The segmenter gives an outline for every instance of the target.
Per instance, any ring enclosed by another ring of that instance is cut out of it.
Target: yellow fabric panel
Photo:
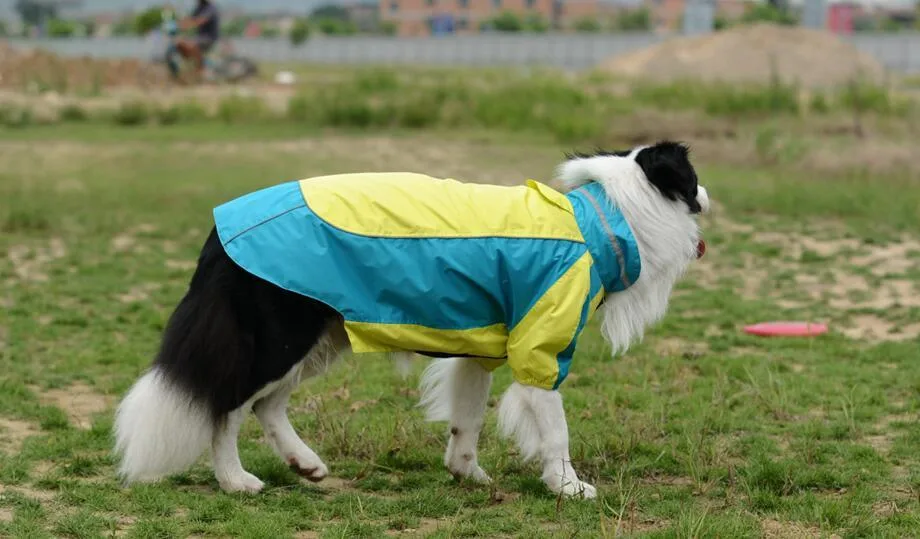
[[[316,177],[299,181],[303,196],[313,213],[330,224],[349,233],[379,237],[426,237],[445,238],[489,236],[558,239],[584,242],[574,217],[574,210],[565,195],[530,179],[524,186],[510,187],[464,183],[451,179],[438,179],[416,173],[359,173]]]
[[[354,353],[375,352],[384,352],[404,350],[437,351],[448,350],[459,355],[465,355],[491,357],[505,357],[508,332],[503,323],[479,328],[456,330],[438,329],[408,324],[380,324],[363,322],[345,321],[345,327]]]
[[[553,284],[524,317],[510,332],[508,340],[508,361],[516,382],[552,390],[559,373],[557,355],[568,347],[577,331],[585,301],[590,290],[590,269],[592,262],[590,254],[585,253],[560,279]]]
[[[498,368],[502,366],[507,362],[507,358],[498,359],[492,358],[469,358],[470,360],[475,361],[484,369],[491,372]]]
[[[602,286],[595,296],[591,301],[587,315],[587,319],[586,322],[592,318],[604,297],[605,292]]]

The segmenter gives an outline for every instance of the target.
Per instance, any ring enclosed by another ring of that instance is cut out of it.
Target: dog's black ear
[[[642,169],[650,183],[654,185],[663,196],[671,200],[681,200],[686,203],[691,213],[699,213],[703,210],[697,199],[698,189],[698,181],[696,173],[689,159],[689,148],[681,143],[669,141],[662,141],[652,146],[644,148],[637,153],[635,160]]]

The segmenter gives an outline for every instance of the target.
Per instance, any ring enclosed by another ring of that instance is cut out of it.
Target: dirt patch
[[[142,82],[153,85],[166,86],[169,82],[166,70],[150,70],[143,62],[136,59],[96,59],[88,57],[72,58],[65,58],[40,49],[19,49],[11,47],[8,43],[0,41],[0,87],[24,89],[36,92],[52,89],[68,90],[97,91],[106,88],[138,85]]]
[[[139,253],[148,250],[144,245],[139,245],[138,238],[139,235],[149,235],[157,231],[157,226],[147,223],[142,223],[113,237],[110,246],[111,250],[117,253],[134,252]]]
[[[89,428],[92,424],[92,416],[106,410],[114,403],[112,398],[98,393],[92,388],[84,383],[79,382],[65,388],[47,390],[33,389],[39,396],[40,401],[46,405],[53,405],[63,410],[74,425],[80,428]]]
[[[878,341],[906,341],[920,337],[920,323],[903,326],[899,326],[876,315],[861,315],[853,317],[850,321],[850,326],[842,329],[843,333],[848,337],[859,340]]]
[[[871,288],[865,278],[835,270],[837,283],[830,287],[830,292],[836,296],[830,300],[829,304],[836,309],[852,310],[865,309],[885,310],[895,306],[910,307],[920,307],[920,295],[915,290],[915,285],[913,281],[905,280],[889,280],[882,283],[878,287]]]
[[[165,264],[166,268],[171,270],[186,271],[190,271],[196,268],[198,262],[190,260],[178,260],[166,259]]]
[[[823,537],[820,529],[816,527],[812,526],[807,527],[793,522],[783,522],[772,519],[764,519],[761,523],[764,538],[773,539],[786,539],[819,538]],[[835,534],[830,537],[836,538],[840,537]]]
[[[7,508],[0,507],[0,523],[7,523],[12,522],[13,518],[13,511]]]
[[[891,432],[891,424],[901,422],[912,422],[916,420],[915,414],[902,413],[904,414],[893,414],[884,416],[877,421],[874,426],[875,430],[880,432],[880,434],[867,436],[862,440],[882,456],[888,455],[894,443],[894,437]]]
[[[864,441],[877,452],[882,455],[887,455],[893,445],[893,441],[888,435],[875,435],[866,437]]]
[[[694,486],[695,482],[691,478],[678,476],[674,476],[660,475],[661,476],[645,477],[640,479],[640,482],[647,485],[668,486]]]
[[[162,288],[162,284],[150,282],[152,283],[144,283],[132,287],[126,292],[117,296],[118,300],[123,303],[136,303],[150,300],[150,294]]]
[[[883,246],[871,247],[863,250],[864,255],[852,258],[849,262],[858,266],[870,268],[871,274],[882,277],[902,274],[920,266],[920,262],[911,255],[920,249],[920,243],[909,238],[905,238],[898,242]]]
[[[422,518],[418,527],[414,528],[408,528],[401,530],[388,530],[385,535],[392,536],[413,535],[417,535],[425,537],[440,530],[446,523],[446,521],[428,518]]]
[[[881,502],[877,502],[873,504],[872,508],[875,515],[881,518],[886,518],[899,513],[900,511],[895,501],[883,501]]]
[[[327,476],[317,485],[325,491],[332,493],[354,490],[351,481],[333,476]]]
[[[601,69],[622,76],[644,78],[659,81],[672,81],[684,79],[695,79],[712,82],[745,83],[768,83],[773,72],[786,83],[798,83],[807,88],[839,86],[859,77],[877,82],[884,81],[885,69],[876,59],[830,33],[798,27],[787,27],[765,24],[738,27],[728,30],[702,36],[674,38],[658,45],[627,54],[617,56],[601,65]]]
[[[42,476],[46,475],[50,472],[55,468],[55,464],[52,461],[43,460],[38,462],[33,466],[33,470],[37,475]]]
[[[112,239],[111,244],[111,249],[117,253],[126,252],[133,249],[137,242],[136,238],[128,234],[119,234]]]
[[[53,500],[56,495],[55,491],[41,490],[28,487],[20,486],[13,487],[0,484],[0,494],[7,492],[13,492],[41,502],[47,502]]]
[[[23,442],[30,437],[41,433],[40,429],[31,423],[19,420],[11,419],[0,417],[0,452],[4,452],[10,454],[18,453],[21,449]]]
[[[664,356],[673,356],[696,357],[704,354],[709,351],[709,345],[705,342],[691,342],[680,338],[670,337],[659,339],[655,342],[654,347],[657,354]]]
[[[49,281],[46,271],[47,266],[54,261],[67,256],[67,247],[60,238],[51,238],[46,246],[34,247],[23,245],[15,245],[10,248],[7,254],[15,275],[20,281],[41,283]]]
[[[768,256],[757,256],[751,253],[741,253],[739,262],[720,259],[717,254],[693,265],[694,278],[700,285],[711,289],[720,287],[726,279],[736,282],[739,293],[746,299],[756,300],[769,293],[783,309],[798,310],[818,302],[826,304],[838,311],[884,311],[895,307],[920,308],[920,295],[917,283],[908,276],[920,266],[920,261],[912,254],[920,250],[920,243],[909,236],[887,245],[870,245],[851,238],[822,238],[801,234],[774,232],[751,233],[751,241],[776,248],[777,252]],[[901,327],[878,316],[860,314],[853,319],[845,334],[855,338],[878,340],[906,340],[920,335],[920,323]],[[768,292],[764,288],[778,272],[794,272],[790,279],[775,279]],[[721,217],[718,226],[721,231],[728,221]],[[828,231],[839,236],[841,231]],[[808,262],[809,257],[819,258]]]

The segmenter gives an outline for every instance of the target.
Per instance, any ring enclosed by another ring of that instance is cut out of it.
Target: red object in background
[[[244,31],[244,36],[248,38],[258,38],[261,34],[261,26],[256,22],[251,20],[247,25]]]
[[[854,18],[856,6],[852,4],[833,4],[828,7],[828,15],[827,19],[828,29],[834,33],[843,33],[848,34],[853,32],[854,26]]]
[[[783,321],[779,322],[768,322],[747,326],[743,329],[746,333],[761,336],[800,336],[804,337],[820,335],[827,332],[828,328],[826,324],[803,322],[790,322]]]

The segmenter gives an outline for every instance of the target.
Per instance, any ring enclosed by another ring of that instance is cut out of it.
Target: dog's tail
[[[137,381],[118,407],[115,422],[115,452],[121,458],[119,474],[126,483],[154,481],[189,468],[210,446],[215,429],[226,413],[239,405],[240,382],[249,380],[247,374],[254,353],[251,343],[244,337],[239,316],[227,295],[233,291],[240,293],[247,285],[237,277],[241,273],[226,256],[214,230],[204,246],[188,291],[168,320],[154,366]]]
[[[208,447],[212,438],[214,423],[210,414],[183,389],[168,378],[160,367],[155,366],[137,381],[118,407],[114,428],[116,437],[115,451],[121,458],[119,474],[126,483],[155,481],[173,473],[181,472],[191,466]]]

